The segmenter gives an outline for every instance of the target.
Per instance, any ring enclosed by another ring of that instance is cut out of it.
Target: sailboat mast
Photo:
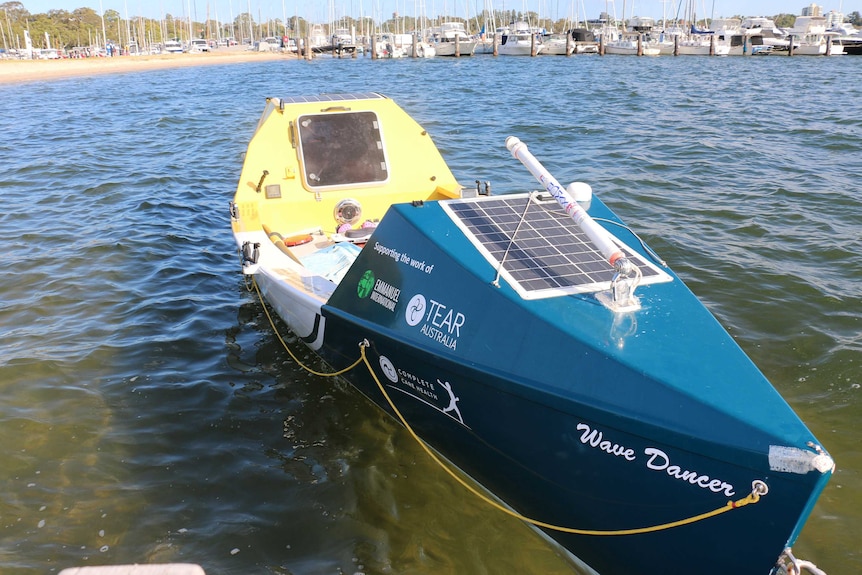
[[[247,17],[249,29],[250,46],[254,46],[254,34],[252,20],[252,14],[250,6],[250,0],[247,0]]]
[[[190,0],[187,0],[188,12],[188,23],[189,43],[193,37],[192,18],[192,16]]]

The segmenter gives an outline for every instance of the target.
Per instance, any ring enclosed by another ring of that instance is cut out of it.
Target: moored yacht
[[[777,27],[772,19],[761,17],[744,18],[740,26],[741,30],[748,40],[748,43],[752,48],[751,54],[756,54],[764,52],[779,51],[787,50],[789,45],[786,35],[782,30]]]
[[[520,21],[513,23],[509,26],[496,29],[497,33],[500,38],[500,43],[498,47],[498,55],[524,55],[528,56],[532,55],[534,49],[536,54],[540,54],[544,50],[538,36],[529,26],[526,22]]]
[[[679,55],[728,55],[730,51],[730,44],[722,44],[716,41],[714,30],[701,30],[692,25],[688,37],[679,41],[677,49]]]
[[[575,43],[575,54],[598,54],[598,42],[594,34],[586,28],[576,28],[571,31],[572,37]]]
[[[473,55],[479,42],[469,36],[463,23],[459,22],[443,22],[437,27],[432,28],[430,37],[436,49],[437,56],[469,56]]]
[[[569,32],[564,33],[555,33],[544,35],[542,39],[542,54],[553,55],[571,55],[575,49],[575,43],[570,39]]]
[[[624,55],[634,55],[657,56],[661,53],[659,48],[643,41],[639,33],[631,33],[619,34],[611,35],[610,39],[603,42],[604,50],[606,54]]]
[[[725,18],[723,19],[714,19],[711,24],[711,28],[714,32],[716,45],[721,46],[727,46],[727,55],[745,55],[747,47],[741,27],[741,20],[738,18]]]
[[[408,50],[412,45],[412,41],[409,35],[386,33],[376,34],[374,43],[376,51],[374,55],[378,58],[403,58],[409,54]]]
[[[839,26],[832,27],[829,31],[836,33],[835,40],[841,44],[845,54],[856,55],[862,55],[862,33],[851,25],[846,23]]]
[[[827,30],[826,18],[822,16],[798,16],[793,28],[788,31],[793,44],[792,48],[794,54],[805,55],[840,55],[844,53],[842,44],[832,41],[839,34]]]

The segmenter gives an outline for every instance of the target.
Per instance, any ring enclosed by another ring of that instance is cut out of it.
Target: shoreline
[[[271,52],[256,52],[248,50],[223,49],[195,54],[172,54],[71,59],[47,60],[0,60],[0,85],[78,77],[86,77],[105,74],[135,72],[193,66],[239,63],[280,59],[295,59],[296,55]]]

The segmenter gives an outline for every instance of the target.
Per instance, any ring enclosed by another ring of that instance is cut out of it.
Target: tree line
[[[132,43],[143,45],[158,43],[174,39],[187,42],[192,38],[216,39],[232,37],[241,38],[255,38],[283,35],[285,28],[284,23],[277,19],[257,24],[249,13],[238,14],[232,22],[226,23],[210,19],[203,22],[195,22],[186,17],[177,17],[169,14],[158,20],[141,17],[124,18],[115,10],[110,9],[101,14],[90,8],[84,7],[73,10],[50,10],[46,13],[32,14],[18,0],[0,4],[0,38],[4,49],[21,49],[25,47],[24,32],[28,32],[35,48],[59,48],[70,49],[74,47],[104,46],[109,43],[118,46],[128,46]]]
[[[189,17],[177,17],[167,14],[160,20],[137,17],[123,19],[118,11],[109,9],[100,14],[93,9],[84,7],[73,10],[50,10],[45,13],[31,14],[20,1],[8,1],[1,4],[0,40],[6,50],[25,48],[24,31],[28,32],[35,48],[70,48],[76,47],[103,46],[109,43],[119,46],[158,44],[171,39],[189,41],[192,37],[213,40],[231,37],[249,42],[268,36],[304,37],[310,33],[312,24],[299,17],[283,22],[278,18],[256,23],[250,13],[241,13],[230,22],[221,22],[211,19],[201,22],[193,22]],[[335,27],[350,29],[361,35],[369,35],[377,31],[407,33],[438,21],[461,21],[470,30],[477,33],[488,27],[487,32],[492,32],[492,22],[504,23],[521,20],[547,30],[561,31],[573,26],[572,22],[562,19],[552,21],[533,12],[521,12],[513,10],[498,10],[491,14],[480,15],[469,21],[462,18],[437,17],[433,19],[395,16],[379,24],[367,17],[359,18],[345,17],[334,23]],[[788,14],[780,14],[772,17],[777,27],[786,28],[793,27],[796,16]],[[856,26],[862,26],[862,16],[856,11],[848,15],[846,20]]]

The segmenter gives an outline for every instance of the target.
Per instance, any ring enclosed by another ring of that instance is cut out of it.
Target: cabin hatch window
[[[332,113],[300,116],[297,121],[299,136],[299,150],[306,186],[315,189],[334,187],[370,185],[385,182],[388,178],[388,166],[379,123],[376,113],[369,111],[356,112]]]

